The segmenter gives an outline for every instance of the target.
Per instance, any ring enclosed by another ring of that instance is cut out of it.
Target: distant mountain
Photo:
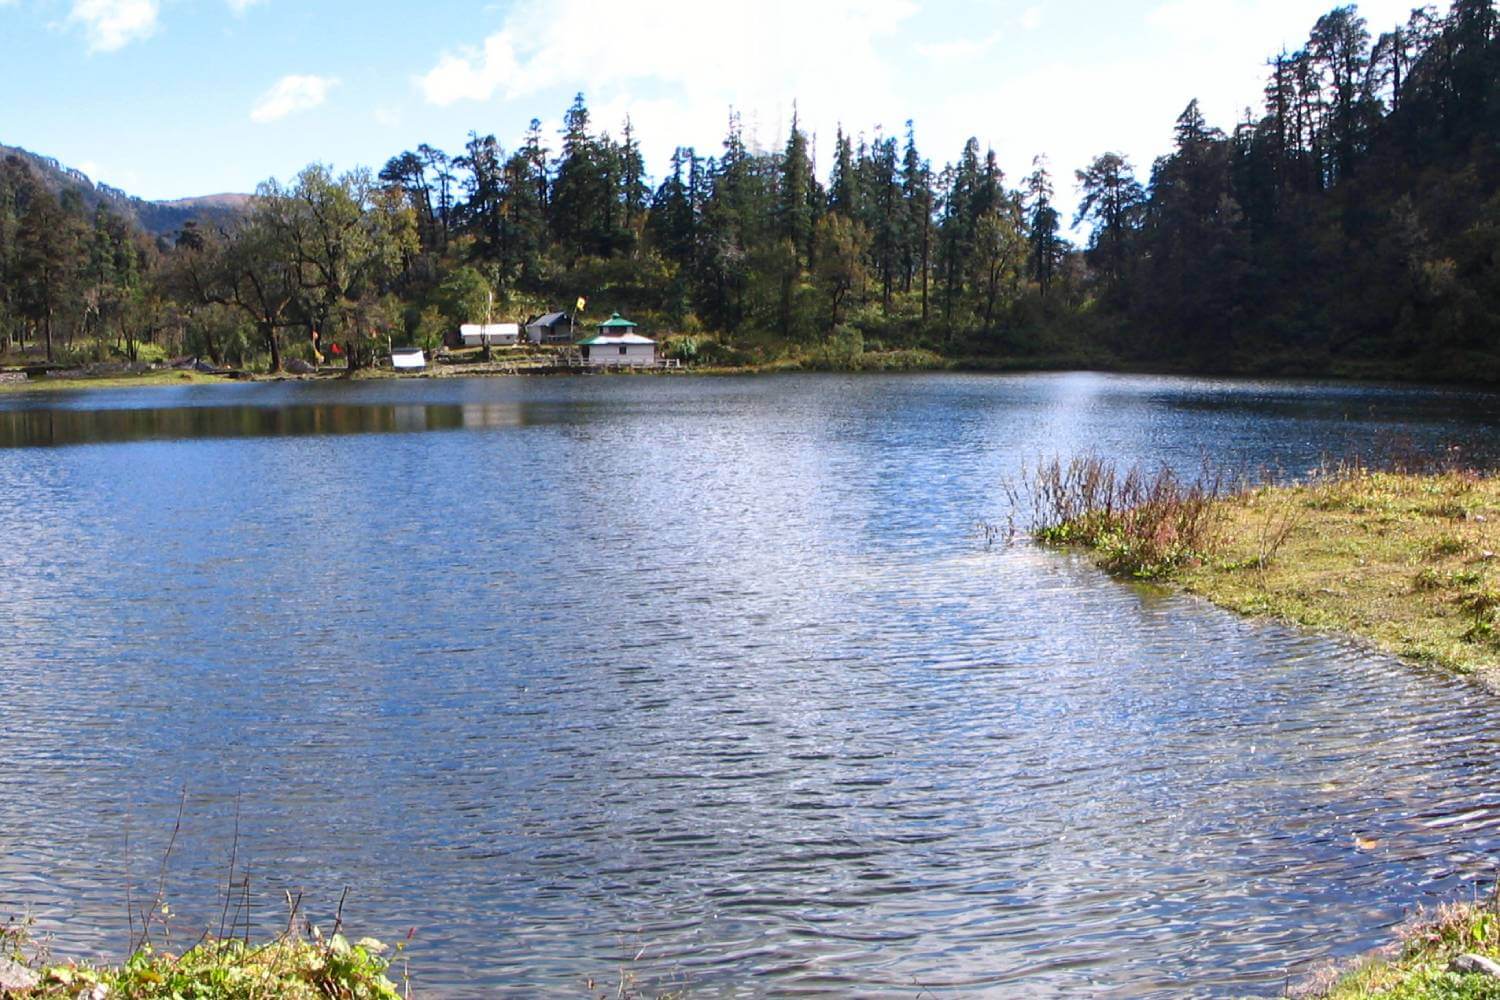
[[[62,164],[54,158],[0,143],[0,161],[13,155],[21,158],[48,189],[58,195],[67,190],[76,191],[91,211],[102,203],[121,216],[132,219],[144,230],[155,235],[169,235],[179,231],[186,222],[196,219],[201,225],[210,226],[229,222],[247,209],[253,195],[229,193],[164,201],[146,201],[106,184],[96,183],[80,170]]]

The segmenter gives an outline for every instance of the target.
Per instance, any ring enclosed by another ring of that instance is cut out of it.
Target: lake
[[[695,995],[916,995],[923,990],[1035,996],[1279,996],[1289,973],[1379,944],[1408,909],[1488,886],[1500,825],[1495,696],[1338,640],[1239,619],[1193,600],[1108,580],[1075,555],[989,541],[978,525],[1007,522],[1003,482],[1036,457],[1091,450],[1127,461],[1304,472],[1326,456],[1478,444],[1488,464],[1500,398],[1466,390],[1049,373],[1019,376],[461,379],[103,390],[0,398],[0,916],[31,909],[62,955],[119,957],[129,945],[128,904],[153,895],[180,805],[182,824],[164,871],[176,942],[227,923],[270,934],[287,923],[286,892],[327,930],[340,899],[351,932],[410,942],[414,988],[434,996],[572,995],[616,989],[623,974],[645,991],[687,987]],[[250,887],[223,906],[231,859]]]

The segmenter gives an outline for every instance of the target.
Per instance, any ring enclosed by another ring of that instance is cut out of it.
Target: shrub
[[[1206,474],[1187,484],[1165,466],[1150,475],[1136,466],[1123,473],[1113,463],[1096,456],[1082,456],[1065,464],[1055,458],[1023,473],[1019,484],[1006,486],[1013,507],[1021,511],[1029,506],[1029,530],[1041,543],[1063,545],[1080,545],[1096,550],[1106,571],[1144,579],[1160,578],[1180,566],[1200,561],[1217,547],[1218,514],[1213,501],[1222,495],[1220,479]]]
[[[341,997],[350,1000],[401,1000],[401,990],[387,975],[391,962],[383,956],[387,946],[367,937],[351,944],[341,933],[327,939],[287,934],[259,946],[232,939],[208,939],[177,955],[143,946],[119,967],[66,964],[44,966],[37,971],[37,986],[8,993],[18,1000],[59,1000],[78,997],[125,997],[131,1000],[258,1000],[275,997],[281,1000],[324,1000]]]
[[[664,357],[678,360],[686,364],[691,364],[698,361],[700,352],[700,338],[689,335],[668,338],[664,344],[662,353]]]
[[[1459,554],[1465,551],[1467,547],[1463,540],[1451,535],[1444,535],[1435,540],[1427,549],[1429,558],[1435,559]]]

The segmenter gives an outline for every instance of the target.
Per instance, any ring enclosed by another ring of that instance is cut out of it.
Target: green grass
[[[194,384],[223,384],[226,380],[220,377],[188,370],[159,370],[136,375],[120,375],[74,378],[53,378],[41,377],[18,383],[0,381],[0,393],[18,393],[65,390],[172,386]]]
[[[1185,589],[1232,610],[1357,635],[1396,655],[1468,673],[1486,673],[1500,667],[1500,644],[1495,634],[1500,564],[1496,559],[1496,523],[1500,516],[1500,480],[1459,473],[1424,475],[1354,471],[1305,485],[1257,489],[1218,501],[1221,528],[1211,555],[1171,577]]]
[[[339,933],[325,940],[314,932],[307,935],[287,934],[257,946],[234,940],[208,939],[178,954],[144,946],[119,966],[72,963],[54,964],[28,952],[29,939],[23,924],[0,927],[0,957],[9,957],[36,970],[38,983],[32,988],[6,994],[12,1000],[58,1000],[80,998],[110,998],[114,1000],[399,1000],[407,993],[388,976],[392,964],[385,945],[371,938],[352,943]]]
[[[1325,981],[1312,983],[1302,995],[1338,1000],[1365,1000],[1370,997],[1391,1000],[1500,1000],[1500,979],[1449,971],[1451,961],[1462,954],[1477,954],[1500,961],[1500,915],[1491,903],[1447,906],[1431,914],[1424,914],[1401,930],[1397,944],[1383,953],[1362,960],[1349,969],[1323,977]]]

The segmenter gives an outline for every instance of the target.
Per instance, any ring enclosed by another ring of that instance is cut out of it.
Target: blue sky
[[[498,2],[354,0],[0,0],[0,32],[7,68],[0,141],[57,157],[102,181],[151,199],[251,190],[266,176],[289,177],[309,161],[378,168],[390,155],[425,142],[456,153],[471,130],[494,134],[510,149],[533,117],[541,118],[552,137],[575,91],[585,91],[597,125],[615,131],[629,113],[657,178],[677,143],[716,153],[731,104],[740,109],[751,139],[769,147],[782,143],[796,101],[804,127],[816,133],[822,171],[837,124],[854,133],[899,132],[914,118],[920,147],[936,166],[955,158],[969,134],[996,150],[1013,183],[1029,171],[1033,155],[1045,153],[1066,197],[1072,172],[1105,149],[1126,153],[1142,175],[1169,143],[1174,118],[1191,97],[1200,97],[1211,121],[1227,128],[1261,93],[1264,60],[1284,45],[1295,48],[1333,0],[1080,0],[1068,3],[1000,0],[766,0],[744,4],[666,0],[510,0]],[[1376,33],[1405,18],[1412,0],[1368,0],[1359,6]]]

